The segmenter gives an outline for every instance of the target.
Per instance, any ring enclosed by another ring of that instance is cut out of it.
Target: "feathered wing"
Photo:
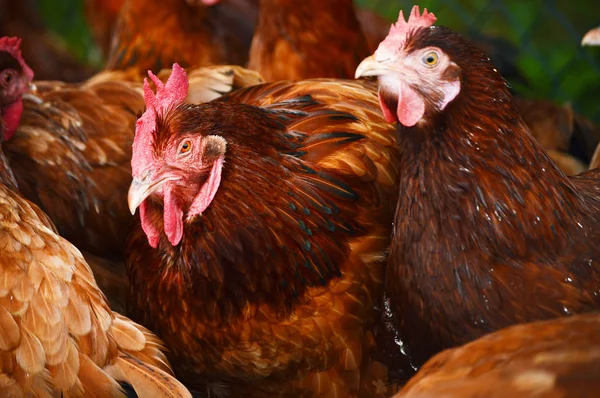
[[[600,387],[598,372],[600,365],[600,314],[588,314],[535,323],[513,326],[483,337],[461,347],[445,351],[430,359],[394,398],[472,398],[485,396],[491,398],[532,396],[544,398],[574,396],[594,396]]]
[[[0,354],[2,358],[2,375],[0,379],[0,390],[3,396],[21,396],[32,394],[39,396],[51,396],[59,392],[64,396],[96,396],[101,397],[124,396],[118,382],[130,383],[140,396],[155,396],[190,397],[189,392],[170,375],[170,368],[161,350],[161,343],[144,328],[112,312],[95,282],[91,271],[79,251],[49,228],[48,221],[39,217],[40,211],[31,203],[2,186],[0,190],[0,208],[3,216],[0,222],[0,244],[2,248],[0,280]],[[149,375],[143,383],[138,380],[140,371]]]
[[[130,179],[129,166],[131,151],[132,133],[137,114],[143,110],[144,105],[141,93],[130,83],[119,81],[100,81],[80,86],[67,85],[54,82],[37,82],[38,92],[24,97],[24,112],[20,126],[13,139],[5,144],[5,150],[20,189],[25,196],[40,206],[56,224],[61,235],[81,248],[102,256],[117,256],[121,252],[129,220],[127,206],[123,201]]]

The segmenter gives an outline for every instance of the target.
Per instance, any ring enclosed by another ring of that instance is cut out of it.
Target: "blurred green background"
[[[426,7],[438,17],[438,23],[462,32],[477,33],[503,38],[516,47],[515,60],[518,70],[525,78],[523,82],[510,81],[516,91],[527,97],[551,99],[558,103],[570,102],[575,110],[582,113],[596,122],[600,123],[600,48],[580,48],[580,41],[585,32],[600,23],[600,0],[505,0],[425,0],[417,3],[422,7]],[[40,0],[42,13],[49,26],[65,39],[67,45],[78,57],[101,66],[100,52],[93,46],[82,11],[82,0]],[[373,0],[356,0],[357,4],[372,9],[391,21],[396,20],[400,9],[410,10],[415,1]]]

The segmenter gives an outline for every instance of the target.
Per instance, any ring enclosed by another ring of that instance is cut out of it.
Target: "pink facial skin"
[[[391,123],[398,122],[407,127],[412,127],[424,119],[426,112],[426,97],[436,110],[443,110],[460,92],[460,73],[445,73],[450,70],[458,72],[458,67],[441,49],[434,47],[415,49],[405,47],[407,39],[411,33],[423,29],[435,29],[434,24],[436,17],[425,9],[421,15],[418,5],[414,6],[407,22],[400,11],[398,22],[392,26],[388,35],[380,44],[373,56],[366,58],[357,68],[356,77],[365,76],[378,76],[380,85],[379,92],[379,101],[385,120]]]
[[[19,125],[23,109],[22,96],[29,88],[34,76],[33,72],[24,61],[21,54],[20,47],[21,40],[17,38],[2,37],[0,40],[0,53],[4,53],[0,62],[0,115],[2,119],[4,140],[10,139],[14,134]]]
[[[149,75],[158,89],[155,95],[146,80],[144,88],[145,92],[146,110],[137,123],[132,156],[132,171],[133,181],[130,188],[128,198],[130,210],[134,213],[136,208],[140,208],[141,225],[151,246],[157,248],[163,231],[172,246],[178,245],[183,237],[185,220],[200,215],[209,207],[219,188],[227,143],[225,139],[216,135],[205,136],[198,132],[187,134],[168,134],[157,138],[156,130],[160,120],[172,120],[178,117],[177,112],[188,111],[192,108],[178,108],[187,96],[188,78],[183,69],[175,64],[171,75],[165,85],[149,71]],[[162,227],[157,213],[162,202]],[[158,144],[154,141],[158,139],[163,140]]]

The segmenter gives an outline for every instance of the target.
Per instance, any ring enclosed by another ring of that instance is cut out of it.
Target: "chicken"
[[[597,27],[592,29],[587,32],[584,36],[581,43],[583,47],[584,46],[588,45],[591,46],[595,46],[600,45],[600,26]]]
[[[582,46],[588,45],[591,46],[595,46],[600,45],[600,26],[587,32],[584,36],[582,40]],[[592,157],[590,164],[590,169],[592,169],[600,167],[600,144],[598,144]]]
[[[35,0],[22,0],[18,1],[8,0],[0,0],[0,37],[7,36],[18,36],[24,39],[22,48],[25,58],[29,60],[29,64],[36,72],[38,78],[76,82],[84,79],[93,73],[93,69],[77,60],[64,48],[60,44],[59,38],[51,33],[43,23],[38,12],[38,7]]]
[[[172,376],[170,367],[162,351],[162,343],[147,329],[112,311],[108,305],[81,253],[72,245],[57,234],[49,218],[36,206],[18,194],[16,181],[0,148],[0,244],[2,251],[0,258],[0,355],[2,359],[0,374],[0,395],[7,397],[38,396],[101,397],[125,396],[119,382],[130,384],[140,396],[191,397],[189,391]],[[15,75],[9,80],[1,79],[0,102],[7,101],[6,95],[13,95],[21,90],[24,80]],[[22,65],[14,65],[13,60],[3,56],[0,61],[3,78],[8,70],[22,69]],[[4,140],[4,121],[0,125],[0,145]]]
[[[150,75],[159,88],[156,95],[146,86],[146,110],[137,124],[132,157],[133,180],[127,199],[132,212],[139,208],[128,242],[129,313],[164,338],[180,379],[196,389],[206,388],[219,396],[367,397],[386,396],[386,368],[368,358],[373,343],[370,331],[375,319],[373,304],[381,292],[385,261],[397,191],[395,187],[398,154],[392,128],[380,117],[374,84],[330,79],[267,83],[245,88],[203,105],[182,104],[188,81],[182,69],[175,67],[165,86]]]
[[[356,76],[378,76],[381,110],[388,122],[395,123],[401,155],[399,187],[402,197],[397,207],[385,285],[386,304],[396,321],[394,327],[403,346],[397,346],[398,358],[402,358],[400,348],[410,354],[411,363],[416,367],[441,350],[466,343],[485,334],[513,324],[588,312],[600,307],[600,244],[600,170],[591,171],[571,178],[564,175],[531,135],[520,115],[506,84],[486,55],[453,31],[434,25],[434,15],[415,6],[407,23],[402,15],[373,56],[366,59],[357,67]]]
[[[599,168],[600,166],[600,143],[596,148],[595,152],[590,163],[589,169],[591,170],[592,169]]]
[[[555,163],[568,175],[576,175],[586,170],[594,150],[600,139],[600,129],[590,121],[575,112],[569,104],[559,106],[550,101],[537,99],[515,98],[516,105],[531,133],[538,143],[544,148]]]
[[[534,397],[538,398],[577,397],[596,397],[600,388],[600,315],[595,313],[513,326],[483,337],[461,347],[440,353],[423,366],[419,372],[394,398],[477,398]]]
[[[101,49],[103,54],[108,54],[110,49],[112,32],[115,28],[115,24],[124,0],[83,0],[85,17],[91,32],[94,39]]]
[[[369,49],[355,12],[352,0],[327,1],[315,0],[307,0],[291,3],[285,0],[260,0],[258,22],[250,50],[248,67],[259,72],[266,81],[296,80],[319,77],[351,78],[360,61],[369,54]]]
[[[144,73],[149,69],[156,73],[176,61],[186,67],[196,67],[221,64],[245,65],[248,58],[248,49],[252,34],[252,26],[247,20],[248,16],[240,14],[235,5],[228,2],[211,7],[200,4],[191,5],[184,0],[158,1],[153,0],[125,0],[118,17],[106,66],[109,70],[121,70],[133,67]]]
[[[42,208],[58,227],[59,233],[78,247],[101,257],[122,258],[127,233],[131,217],[126,204],[126,195],[131,180],[130,157],[136,117],[144,110],[141,79],[135,72],[103,72],[81,84],[35,81],[35,89],[14,97],[9,104],[2,104],[2,115],[7,125],[5,150],[19,187],[24,196]],[[224,66],[197,69],[190,72],[192,86],[188,100],[194,102],[209,101],[237,87],[257,83],[261,79],[254,73],[240,68]],[[17,75],[15,65],[25,70],[23,82],[30,83],[33,74],[19,53],[16,39],[2,38],[0,42],[0,51],[14,67],[1,73]]]

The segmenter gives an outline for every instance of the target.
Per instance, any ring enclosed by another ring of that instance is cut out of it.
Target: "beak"
[[[130,186],[128,193],[128,203],[129,209],[132,215],[134,215],[136,210],[145,199],[153,193],[157,191],[166,182],[170,180],[174,180],[174,178],[164,177],[160,179],[155,181],[145,178],[141,180],[136,178],[134,178]]]
[[[375,55],[371,55],[363,60],[356,69],[355,74],[355,79],[358,79],[359,77],[372,76],[379,76],[393,70],[391,66],[386,65],[379,61],[376,62]]]
[[[600,27],[595,27],[597,28],[592,29],[585,34],[582,40],[581,45],[584,46],[589,45],[591,46],[596,45],[600,45]]]

